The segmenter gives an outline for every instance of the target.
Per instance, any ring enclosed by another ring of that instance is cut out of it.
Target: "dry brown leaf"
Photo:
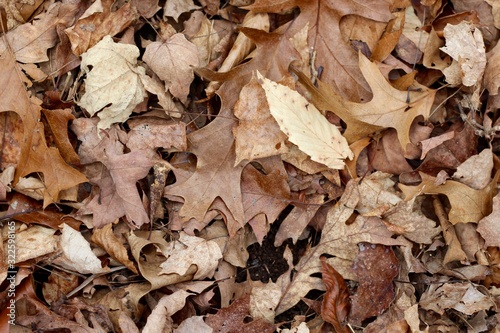
[[[247,295],[242,298],[235,300],[229,307],[220,309],[215,315],[208,315],[204,321],[216,332],[223,333],[250,332],[269,333],[273,333],[275,328],[273,324],[268,323],[261,319],[259,319],[248,321],[250,300],[250,295]]]
[[[405,201],[410,200],[421,194],[443,194],[447,196],[451,205],[451,209],[449,213],[449,221],[454,224],[458,223],[477,222],[492,212],[491,201],[495,193],[497,179],[500,175],[498,171],[493,180],[484,188],[480,190],[475,190],[463,184],[456,181],[448,181],[444,184],[440,185],[435,185],[435,178],[422,173],[419,173],[423,181],[417,186],[409,186],[401,184],[398,185],[405,195]]]
[[[385,226],[381,220],[375,217],[365,218],[359,215],[352,224],[345,223],[351,217],[359,200],[359,190],[355,181],[351,180],[347,185],[345,192],[338,203],[329,211],[326,224],[323,228],[320,243],[316,246],[307,248],[305,253],[294,268],[295,272],[289,284],[283,287],[283,295],[275,313],[280,314],[293,306],[312,289],[324,290],[324,286],[320,278],[310,276],[320,271],[321,267],[319,258],[322,254],[327,253],[349,262],[354,260],[357,250],[357,244],[361,242],[390,245],[402,244],[402,242],[392,238],[392,233]],[[345,272],[339,268],[338,272],[345,276]]]
[[[134,265],[132,261],[129,260],[127,250],[113,232],[112,224],[108,224],[101,229],[94,229],[91,240],[101,247],[113,258],[124,265],[129,269],[136,274],[138,274],[138,272]]]
[[[364,320],[370,317],[380,315],[389,307],[395,296],[395,292],[393,283],[393,279],[398,276],[399,268],[398,260],[392,248],[380,245],[365,243],[359,243],[359,252],[353,264],[353,270],[358,278],[359,284],[356,294],[352,297],[352,309],[349,317],[355,324],[359,324]]]
[[[193,0],[170,0],[166,2],[164,9],[163,16],[164,21],[166,21],[169,19],[166,17],[171,17],[177,22],[179,17],[181,14],[189,12],[193,10],[200,9],[201,7],[194,5]]]
[[[285,143],[287,137],[279,128],[279,126],[269,112],[269,108],[264,91],[253,75],[251,81],[241,89],[240,96],[234,108],[234,115],[239,119],[239,123],[233,130],[235,141],[236,159],[235,163],[237,164],[244,160],[251,161],[258,158],[262,158],[286,153],[288,149]]]
[[[498,43],[492,50],[487,53],[487,61],[484,76],[484,85],[491,95],[498,95],[500,86],[500,77],[499,73],[500,69],[500,47]]]
[[[78,20],[76,24],[65,30],[70,40],[72,50],[76,55],[80,55],[98,43],[105,35],[113,36],[125,30],[134,20],[138,18],[138,13],[135,7],[130,3],[126,3],[116,10],[112,11],[114,0],[100,0],[93,3]]]
[[[350,297],[346,284],[342,276],[330,265],[326,261],[323,256],[321,257],[322,273],[322,279],[326,288],[326,292],[323,298],[321,309],[321,315],[324,320],[332,324],[336,332],[339,333],[348,332],[347,328],[343,324],[349,314],[350,308],[351,308]]]
[[[174,35],[164,42],[153,42],[148,45],[144,54],[143,59],[159,78],[165,82],[165,90],[168,90],[175,97],[179,99],[182,103],[186,104],[190,85],[194,77],[193,68],[200,67],[200,62],[197,48],[194,44],[187,40],[183,34],[179,33]]]
[[[170,274],[175,273],[183,276],[187,274],[191,266],[196,266],[196,272],[193,279],[200,280],[213,277],[214,274],[222,255],[221,251],[216,242],[189,235],[181,231],[179,234],[179,240],[170,243],[166,248],[162,249],[162,253],[167,259],[160,266],[162,269],[160,274]]]
[[[178,214],[186,221],[193,218],[201,222],[217,197],[221,198],[228,211],[225,217],[230,236],[234,236],[237,230],[244,226],[244,214],[240,182],[241,175],[244,165],[235,166],[235,153],[233,147],[232,129],[235,124],[234,120],[222,116],[201,129],[188,135],[188,151],[196,155],[197,159],[196,171],[185,181],[178,182],[166,188],[165,193],[169,198],[182,197],[185,201]]]
[[[141,332],[146,333],[152,333],[166,331],[172,332],[173,328],[171,316],[182,309],[185,306],[186,298],[192,294],[183,290],[177,290],[172,294],[163,296],[158,302],[148,317],[145,325]]]
[[[288,38],[292,37],[305,26],[309,25],[308,45],[313,48],[316,55],[315,67],[321,66],[325,69],[322,75],[322,80],[333,87],[334,91],[349,100],[358,102],[368,99],[370,95],[368,86],[363,79],[356,60],[356,51],[350,46],[350,41],[342,38],[341,20],[345,19],[347,15],[354,15],[380,22],[388,22],[392,16],[389,10],[389,2],[381,0],[371,1],[369,8],[363,2],[353,1],[339,1],[324,3],[313,1],[270,2],[265,0],[259,0],[245,8],[258,12],[282,13],[297,6],[300,8],[300,15],[289,24],[282,26],[280,30],[286,31]]]

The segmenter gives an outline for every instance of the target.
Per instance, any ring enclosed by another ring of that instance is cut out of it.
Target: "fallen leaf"
[[[167,17],[172,17],[177,22],[180,15],[184,13],[189,12],[193,10],[200,9],[201,7],[194,5],[193,0],[170,0],[166,2],[164,9],[163,19],[167,22]]]
[[[500,196],[498,193],[492,200],[492,213],[482,218],[478,223],[477,232],[482,236],[485,241],[485,246],[496,246],[500,247],[500,224],[499,226],[500,218]]]
[[[352,159],[354,156],[348,145],[346,140],[339,131],[336,126],[332,125],[318,110],[296,91],[265,78],[258,72],[257,77],[265,91],[271,114],[277,121],[282,131],[287,135],[289,140],[298,146],[301,150],[309,155],[312,160],[324,164],[333,169],[343,169],[345,164],[343,160],[347,158]]]
[[[60,242],[64,257],[59,259],[58,264],[70,270],[84,274],[96,274],[109,271],[109,267],[102,267],[101,262],[93,252],[88,241],[83,236],[80,232],[64,224],[63,224]]]
[[[101,0],[95,2],[87,8],[84,14],[78,19],[77,23],[65,30],[65,32],[69,38],[73,52],[77,55],[81,55],[89,49],[93,47],[107,35],[113,36],[121,32],[138,18],[138,12],[130,3],[126,3],[116,10],[112,10],[113,0]]]
[[[98,129],[108,129],[113,123],[126,121],[136,106],[147,96],[139,76],[145,74],[145,68],[136,65],[140,50],[134,45],[130,45],[115,43],[110,36],[105,36],[102,40],[82,55],[81,69],[88,75],[85,81],[85,93],[77,103],[93,116],[98,112],[99,122]]]
[[[268,323],[261,319],[248,321],[250,300],[250,295],[247,295],[234,301],[229,307],[220,309],[215,315],[208,315],[205,320],[205,323],[209,325],[215,332],[224,333],[249,332],[273,333],[275,328],[273,324]]]
[[[172,323],[169,324],[169,318],[171,322],[171,316],[183,308],[186,302],[186,298],[192,294],[186,291],[182,290],[177,290],[172,294],[163,296],[158,302],[148,317],[145,325],[142,331],[144,333],[153,333],[166,330],[173,331]]]
[[[482,79],[486,63],[486,56],[484,43],[481,31],[472,24],[463,20],[460,24],[455,25],[447,24],[443,31],[447,46],[439,48],[444,52],[450,55],[454,61],[451,65],[443,70],[448,83],[454,86],[462,84],[469,87],[473,86]]]
[[[363,79],[356,60],[356,51],[350,46],[350,41],[342,38],[341,21],[349,15],[354,15],[380,22],[388,22],[391,17],[388,1],[371,1],[369,11],[364,3],[349,1],[337,1],[323,4],[314,1],[286,2],[269,2],[265,0],[259,0],[244,8],[257,12],[281,13],[298,6],[301,13],[291,23],[280,27],[289,37],[293,36],[307,25],[309,26],[308,45],[313,48],[316,55],[316,60],[314,66],[321,66],[325,68],[322,75],[322,80],[334,88],[335,92],[347,99],[358,102],[370,98],[369,88]]]
[[[498,171],[493,180],[484,188],[480,190],[475,190],[457,181],[448,181],[444,184],[440,185],[435,185],[435,178],[422,173],[419,173],[423,181],[417,186],[410,186],[399,184],[398,185],[405,195],[405,201],[410,200],[421,194],[443,194],[447,196],[450,201],[451,207],[449,214],[449,221],[454,224],[458,223],[477,222],[487,215],[491,213],[491,201],[494,195],[497,180],[500,175]]]
[[[321,315],[323,319],[333,325],[335,330],[337,333],[348,332],[347,328],[343,325],[349,313],[351,307],[350,296],[345,282],[342,276],[330,265],[321,256],[322,274],[322,279],[326,288],[326,292],[323,298],[321,309]]]
[[[216,242],[193,236],[188,235],[181,230],[178,241],[172,242],[162,251],[163,255],[168,259],[159,266],[162,268],[160,274],[169,274],[176,273],[182,276],[187,274],[190,266],[195,265],[197,270],[193,278],[197,280],[213,277],[214,273],[222,256],[220,249]]]
[[[194,78],[193,68],[198,67],[199,65],[198,51],[196,46],[185,38],[183,34],[179,33],[174,35],[164,42],[153,42],[148,45],[144,54],[143,59],[165,84],[165,90],[169,90],[171,94],[185,104],[186,103],[190,85]]]
[[[355,294],[352,298],[352,309],[349,318],[355,324],[359,325],[364,320],[371,317],[380,315],[389,307],[395,296],[395,291],[393,283],[393,279],[398,276],[399,268],[399,264],[395,254],[391,248],[386,246],[366,243],[359,243],[359,252],[353,264],[353,270],[358,278],[359,284]]]

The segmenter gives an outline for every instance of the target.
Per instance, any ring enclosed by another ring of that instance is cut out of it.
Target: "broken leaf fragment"
[[[144,87],[141,81],[140,76],[145,74],[145,68],[136,65],[139,54],[139,50],[135,45],[131,45],[115,43],[110,36],[105,36],[101,41],[82,55],[81,69],[88,75],[85,81],[85,93],[77,104],[88,111],[92,117],[98,112],[99,121],[98,128],[103,129],[109,128],[114,123],[126,121],[136,106],[142,102],[147,95]]]
[[[256,73],[265,91],[267,100],[271,114],[277,121],[281,129],[288,137],[291,142],[295,144],[304,152],[310,156],[312,160],[324,164],[333,169],[343,169],[345,164],[344,161],[346,158],[353,159],[354,155],[350,149],[346,139],[342,135],[335,125],[331,124],[318,110],[315,106],[307,101],[302,95],[286,86],[277,83],[265,78],[260,73]]]

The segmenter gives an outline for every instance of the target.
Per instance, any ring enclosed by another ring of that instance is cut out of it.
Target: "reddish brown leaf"
[[[242,332],[251,333],[259,333],[274,332],[275,326],[261,319],[255,320],[249,322],[245,319],[250,316],[249,312],[250,294],[243,297],[234,301],[229,307],[220,309],[217,314],[208,316],[205,321],[211,328],[212,326],[214,332],[223,333],[238,333]]]
[[[360,284],[355,295],[352,298],[352,309],[349,318],[354,324],[359,324],[364,320],[370,317],[382,314],[388,307],[394,298],[394,287],[392,281],[399,274],[398,261],[391,247],[377,244],[363,243],[359,243],[360,250],[353,264],[353,270],[357,277]]]
[[[324,296],[321,308],[321,315],[324,320],[332,324],[337,333],[349,332],[342,323],[344,322],[348,315],[350,310],[350,304],[349,293],[343,277],[330,265],[326,261],[325,257],[321,257],[322,271],[322,279],[326,287],[326,292]]]

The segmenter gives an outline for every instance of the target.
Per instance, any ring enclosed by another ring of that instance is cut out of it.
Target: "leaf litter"
[[[2,131],[0,169],[1,224],[3,246],[0,273],[5,298],[2,309],[13,303],[16,309],[0,317],[0,332],[16,326],[35,331],[106,332],[463,332],[497,332],[499,321],[500,247],[498,234],[499,122],[499,6],[493,1],[415,1],[373,0],[369,6],[358,1],[175,1],[1,1],[0,127]]]

